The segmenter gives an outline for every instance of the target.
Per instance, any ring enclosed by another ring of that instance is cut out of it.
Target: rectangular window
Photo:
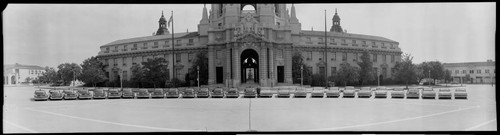
[[[127,71],[123,71],[123,79],[126,80],[127,80],[128,76],[128,75]]]
[[[336,61],[336,53],[334,52],[331,58],[331,61]]]
[[[176,40],[176,45],[174,46],[181,46],[181,40]]]
[[[106,47],[106,51],[109,51],[110,50],[109,47]]]
[[[336,67],[331,67],[331,76],[334,76],[336,73]]]
[[[117,63],[117,59],[113,59],[113,66],[117,66],[118,64]]]
[[[358,59],[358,53],[354,53],[354,57],[353,61],[355,61],[355,63]]]
[[[332,40],[329,42],[333,42],[331,43],[335,42],[335,39],[334,38],[329,39]]]
[[[366,41],[363,41],[363,45],[366,45]]]
[[[189,41],[188,45],[193,45],[194,43],[194,39],[189,39]]]
[[[122,58],[122,66],[126,66],[126,58],[124,58],[126,57]]]
[[[355,44],[356,44],[356,40],[352,40],[352,43]]]
[[[347,53],[343,53],[342,60],[343,61],[347,61]]]
[[[344,39],[342,39],[342,43],[346,43],[346,40]]]
[[[325,67],[319,67],[319,74],[321,75],[325,75]]]
[[[312,60],[312,51],[308,51],[310,52],[306,52],[306,60]]]
[[[470,70],[470,74],[473,74],[474,72],[474,70]]]
[[[479,68],[477,71],[478,74],[481,74],[481,70]]]
[[[373,62],[377,62],[377,54],[373,54]]]
[[[313,68],[310,66],[306,67],[310,70],[309,71],[313,72]]]
[[[387,55],[383,55],[382,54],[384,63],[387,63],[386,56]]]
[[[188,53],[188,62],[191,62],[193,58],[193,53]]]
[[[170,71],[169,73],[170,69],[166,69],[166,80],[170,80]],[[168,63],[168,62],[167,61],[167,63]]]
[[[466,70],[463,70],[462,73],[465,74],[466,74]]]
[[[459,70],[455,70],[455,74],[459,74]]]
[[[394,63],[395,61],[395,56],[393,55],[391,55],[391,63]]]
[[[181,69],[175,69],[176,71],[176,78],[178,78],[179,79],[181,75]]]
[[[147,43],[143,43],[143,45],[142,49],[147,49]]]
[[[177,54],[176,55],[176,62],[181,62],[181,54],[179,53]]]
[[[137,44],[134,44],[133,47],[136,48],[137,48]]]
[[[485,73],[489,73],[489,69],[487,69],[486,68]]]
[[[154,42],[154,45],[158,45],[158,42]]]

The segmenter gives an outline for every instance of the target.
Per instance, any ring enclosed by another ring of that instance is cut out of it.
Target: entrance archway
[[[241,82],[244,83],[258,83],[259,78],[258,61],[258,54],[255,50],[251,49],[247,49],[243,51],[241,55]]]

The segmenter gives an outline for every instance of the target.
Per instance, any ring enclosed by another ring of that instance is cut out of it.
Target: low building
[[[495,62],[491,60],[487,60],[486,62],[475,62],[453,63],[443,63],[444,68],[451,71],[451,77],[453,78],[453,82],[456,83],[495,83],[495,72],[496,74],[495,66]]]
[[[29,83],[36,78],[40,76],[45,72],[44,68],[39,66],[33,65],[24,65],[16,63],[17,64],[5,65],[4,66],[4,85],[14,85],[18,84],[23,83]],[[27,80],[31,80],[28,82],[27,81]],[[29,78],[31,79],[26,79]]]

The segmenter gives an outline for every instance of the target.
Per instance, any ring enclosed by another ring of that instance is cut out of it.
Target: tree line
[[[413,57],[409,54],[403,54],[401,60],[402,61],[397,61],[393,69],[391,78],[386,78],[380,79],[380,85],[399,84],[403,84],[407,87],[411,84],[417,84],[422,82],[427,78],[432,79],[435,85],[436,80],[444,80],[447,82],[452,80],[451,75],[451,71],[445,70],[442,63],[438,61],[428,61],[417,64],[413,63]],[[377,85],[377,75],[381,75],[379,71],[378,74],[373,67],[373,63],[370,57],[370,54],[367,50],[363,51],[359,62],[357,62],[357,66],[345,62],[336,67],[338,68],[333,75],[329,75],[327,79],[329,83],[333,81],[336,86],[358,85]],[[325,73],[312,73],[311,68],[312,66],[305,64],[303,57],[300,51],[296,51],[292,58],[293,83],[297,84],[301,83],[301,67],[303,67],[303,85],[320,86],[325,86]]]

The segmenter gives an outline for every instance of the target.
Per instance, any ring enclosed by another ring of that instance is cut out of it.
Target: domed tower
[[[169,34],[169,32],[166,25],[167,21],[164,16],[163,14],[163,10],[162,13],[162,14],[159,20],[159,27],[156,33],[156,35],[164,35]]]
[[[330,30],[332,32],[343,32],[342,27],[340,25],[340,18],[338,14],[337,13],[337,9],[335,9],[335,14],[333,18],[332,17],[333,24]]]

